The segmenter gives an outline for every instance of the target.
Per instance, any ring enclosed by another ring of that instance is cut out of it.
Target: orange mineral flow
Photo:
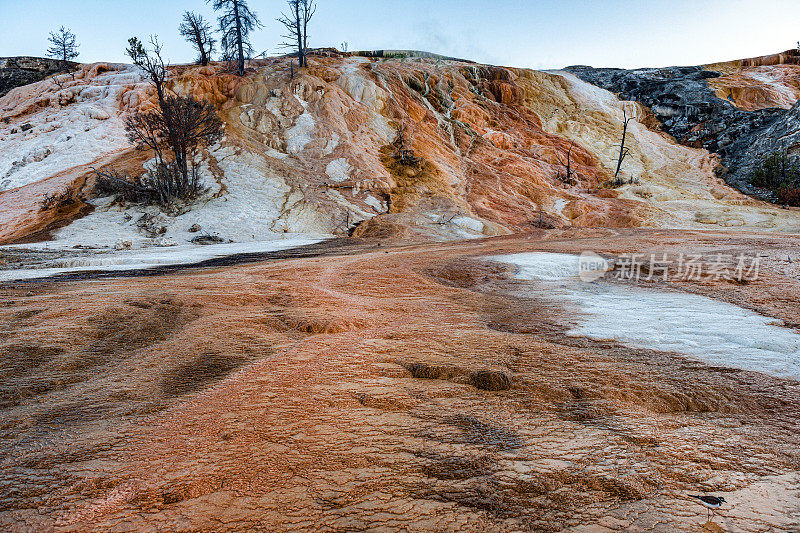
[[[155,109],[155,95],[140,70],[132,65],[106,64],[82,65],[75,75],[64,74],[15,89],[0,99],[0,243],[50,239],[85,245],[112,245],[118,241],[185,244],[193,235],[187,229],[197,225],[230,241],[257,240],[285,234],[400,236],[451,239],[515,233],[537,227],[655,227],[672,228],[735,227],[792,231],[800,229],[798,214],[751,199],[731,189],[715,175],[719,158],[704,150],[681,146],[662,131],[651,111],[637,102],[627,102],[566,72],[546,72],[481,65],[452,59],[426,58],[384,59],[329,54],[311,56],[309,68],[297,72],[286,57],[252,61],[244,78],[227,73],[223,65],[172,67],[168,90],[215,104],[226,126],[223,140],[198,154],[197,163],[206,192],[200,200],[173,213],[156,212],[141,206],[120,205],[94,192],[94,169],[111,166],[133,177],[143,172],[153,155],[135,151],[125,136],[124,119],[132,113]],[[718,92],[734,88],[743,108],[787,104],[796,90],[787,64],[746,67],[713,81]],[[69,187],[75,189],[75,203],[55,210],[41,209],[42,200]],[[615,180],[624,115],[633,118],[624,144],[629,151]],[[767,84],[769,90],[750,90],[757,83]],[[401,145],[411,157],[397,157]]]

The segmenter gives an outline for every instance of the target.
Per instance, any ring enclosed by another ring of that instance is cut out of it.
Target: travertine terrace
[[[706,515],[685,496],[700,490],[725,495],[732,505],[706,531],[792,531],[800,527],[798,383],[757,373],[709,366],[671,354],[563,335],[571,316],[551,302],[522,297],[501,266],[484,260],[489,255],[536,250],[575,253],[587,248],[606,253],[646,250],[695,251],[771,249],[760,281],[746,285],[718,282],[684,284],[680,289],[717,298],[798,324],[796,269],[784,262],[799,240],[761,235],[643,230],[556,230],[468,243],[389,246],[367,241],[314,258],[276,261],[144,278],[12,285],[2,288],[3,498],[0,525],[15,530],[353,530],[374,529],[519,531],[585,530],[700,531]],[[480,372],[506,376],[496,391]]]
[[[508,234],[543,221],[554,227],[587,226],[700,228],[721,226],[796,231],[800,226],[800,215],[739,195],[714,174],[720,162],[708,151],[682,146],[660,131],[651,113],[639,104],[622,100],[567,73],[492,67],[432,58],[396,60],[317,56],[308,70],[290,80],[288,60],[255,61],[243,80],[223,72],[220,66],[174,68],[170,88],[178,94],[190,94],[218,105],[226,123],[226,138],[204,155],[204,174],[209,191],[196,210],[176,217],[157,216],[154,223],[166,229],[156,240],[148,240],[138,221],[143,211],[130,209],[127,217],[107,201],[92,199],[93,169],[109,165],[139,173],[148,155],[134,152],[126,140],[121,121],[127,113],[152,106],[154,96],[138,70],[128,65],[100,64],[84,65],[73,80],[68,75],[15,89],[0,100],[0,149],[4,154],[0,175],[0,242],[24,241],[80,218],[54,237],[83,244],[114,245],[114,239],[156,244],[186,241],[193,222],[234,241],[286,233],[347,234],[361,223],[360,234],[417,234],[447,238]],[[401,126],[424,164],[419,170],[393,167],[386,160]],[[634,118],[627,141],[631,154],[623,168],[624,185],[611,188],[622,128],[623,109]],[[79,190],[84,201],[64,210],[41,212],[41,199],[70,185]],[[568,185],[558,179],[571,144],[570,161],[577,182]]]
[[[726,185],[721,156],[670,136],[658,117],[681,115],[620,97],[583,79],[604,74],[589,67],[543,72],[433,57],[381,58],[317,49],[304,70],[295,73],[288,57],[251,61],[241,78],[221,66],[172,66],[168,90],[214,103],[224,123],[225,136],[197,158],[206,191],[195,202],[170,209],[121,203],[95,192],[95,169],[113,167],[132,176],[150,164],[152,154],[134,151],[125,136],[124,117],[157,104],[139,68],[101,62],[12,90],[0,98],[0,343],[0,527],[10,531],[742,531],[800,531],[800,381],[762,368],[743,370],[731,353],[718,366],[667,348],[656,337],[649,346],[574,333],[586,310],[546,293],[564,288],[520,279],[514,266],[491,257],[525,252],[696,255],[705,259],[744,254],[761,258],[755,280],[712,278],[641,282],[648,292],[700,296],[730,304],[794,339],[799,327],[800,211],[750,197]],[[700,98],[725,99],[729,114],[786,113],[800,95],[794,54],[687,68]],[[729,502],[712,521],[689,494],[722,494]],[[734,340],[796,359],[799,351],[760,337]],[[614,183],[624,117],[633,117],[626,140],[630,153]],[[41,200],[70,186],[76,201],[47,210]],[[406,165],[392,150],[401,134],[418,162]],[[666,70],[625,72],[630,79],[673,75]],[[198,251],[197,237],[229,247]],[[617,290],[634,290],[633,281],[607,282]],[[567,153],[575,181],[564,179]],[[703,128],[678,123],[692,135]]]

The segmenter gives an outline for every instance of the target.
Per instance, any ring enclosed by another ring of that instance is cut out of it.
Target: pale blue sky
[[[629,67],[697,64],[778,52],[795,46],[800,37],[800,2],[793,0],[674,0],[670,1],[598,0],[523,1],[509,0],[318,0],[319,10],[310,30],[311,46],[336,46],[348,40],[351,49],[421,49],[489,63],[536,68],[556,68],[574,64]],[[0,0],[0,56],[44,55],[48,32],[63,24],[75,31],[81,44],[79,61],[123,61],[127,37],[158,34],[165,43],[165,56],[174,63],[192,61],[194,52],[176,33],[183,10],[195,10],[216,20],[210,7],[202,0]],[[249,0],[250,7],[257,12],[266,26],[254,34],[252,41],[256,50],[277,53],[281,29],[274,20],[286,4],[280,0]]]

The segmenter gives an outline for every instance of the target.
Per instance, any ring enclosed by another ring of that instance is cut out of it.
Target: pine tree
[[[128,40],[129,46],[125,52],[127,56],[129,56],[136,65],[147,53],[142,42],[136,37],[132,37]]]
[[[237,60],[237,71],[240,76],[244,76],[245,66],[245,59],[251,56],[253,51],[249,38],[251,32],[262,25],[257,16],[248,6],[246,0],[206,0],[212,4],[214,10],[221,12],[218,20],[222,36],[221,41],[224,56],[233,57]]]
[[[47,55],[66,63],[79,56],[77,49],[79,46],[76,41],[76,36],[69,29],[65,29],[63,26],[56,32],[51,32],[48,40],[51,44],[47,51]]]

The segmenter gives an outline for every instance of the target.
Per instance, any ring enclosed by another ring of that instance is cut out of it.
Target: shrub
[[[777,193],[777,198],[779,203],[790,206],[800,207],[800,187],[786,187],[780,189]]]
[[[196,166],[190,166],[188,177],[185,177],[175,162],[158,164],[154,170],[148,171],[138,177],[130,178],[113,169],[101,171],[96,171],[97,179],[95,189],[97,196],[113,196],[119,201],[134,203],[156,204],[165,207],[175,200],[192,200],[204,192],[205,188],[200,185]]]
[[[41,211],[46,211],[55,208],[62,208],[70,205],[77,201],[75,192],[71,187],[67,187],[60,193],[53,193],[46,195],[40,204]]]
[[[133,113],[125,119],[125,128],[129,141],[140,151],[152,151],[155,159],[154,169],[134,178],[127,177],[114,170],[96,171],[97,181],[96,192],[100,195],[112,194],[121,200],[140,203],[153,203],[167,206],[175,200],[191,200],[204,190],[199,186],[198,172],[194,162],[197,151],[219,140],[223,134],[223,126],[216,109],[211,103],[192,98],[167,94],[166,83],[169,77],[168,68],[161,55],[161,44],[155,36],[151,41],[152,51],[147,51],[137,38],[129,39],[130,47],[127,52],[137,66],[144,70],[156,91],[158,99],[158,109],[150,111]]]

